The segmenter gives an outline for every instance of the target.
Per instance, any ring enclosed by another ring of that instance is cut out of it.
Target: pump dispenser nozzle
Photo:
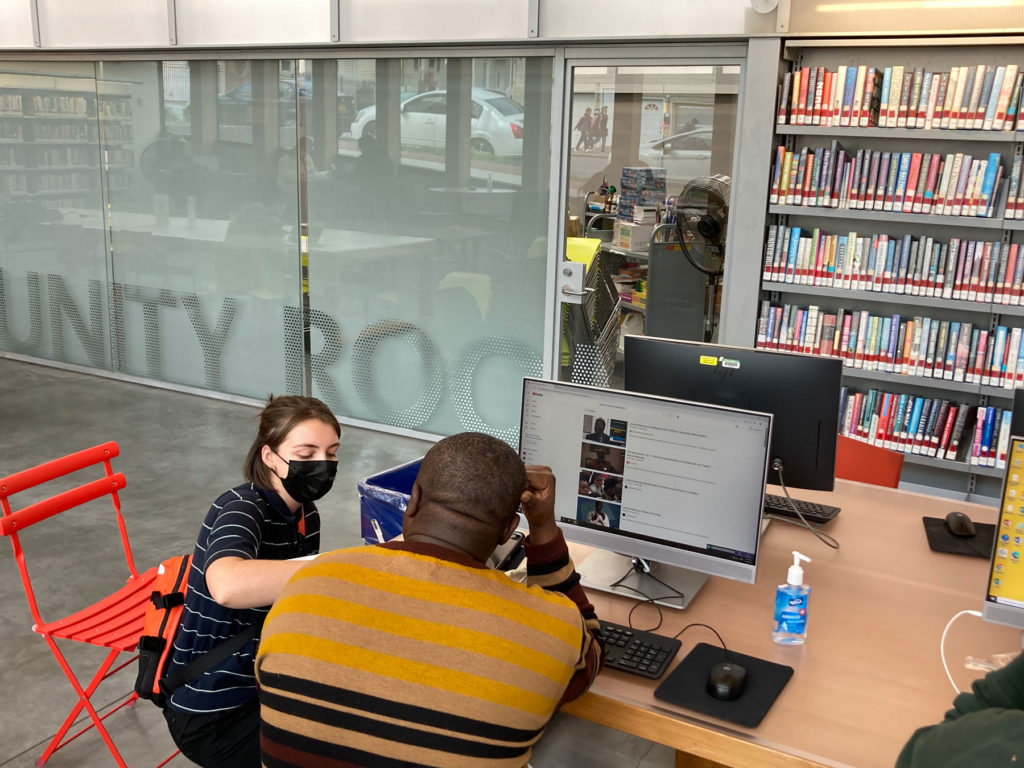
[[[789,568],[787,578],[787,583],[791,585],[803,585],[803,569],[800,561],[811,562],[810,558],[797,551],[792,551],[794,558],[794,564]]]

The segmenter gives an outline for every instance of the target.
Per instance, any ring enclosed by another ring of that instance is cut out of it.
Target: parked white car
[[[501,92],[482,88],[473,88],[471,94],[471,148],[479,151],[501,156],[518,156],[522,154],[523,125],[524,115],[522,106]],[[436,90],[417,95],[404,101],[400,107],[400,134],[402,146],[444,147],[446,128],[446,90]],[[376,106],[372,105],[358,111],[351,125],[351,136],[358,140],[365,134],[376,137]]]
[[[666,138],[643,145],[639,150],[639,159],[651,167],[666,168],[670,186],[674,188],[673,182],[685,182],[695,178],[709,174],[710,168],[712,141],[712,131],[710,126],[698,126],[697,128],[672,135]]]

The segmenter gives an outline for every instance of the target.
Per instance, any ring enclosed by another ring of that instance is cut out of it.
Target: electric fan
[[[682,250],[686,258],[695,269],[712,278],[720,276],[723,271],[726,233],[731,180],[726,176],[717,174],[710,176],[702,176],[688,182],[678,196],[675,205],[676,225]]]

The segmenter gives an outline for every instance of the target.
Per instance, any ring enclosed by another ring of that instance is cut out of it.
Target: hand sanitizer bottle
[[[800,561],[811,562],[809,558],[794,550],[794,564],[788,569],[787,582],[777,587],[772,638],[774,642],[786,645],[802,645],[806,639],[806,627],[808,615],[808,602],[810,587],[803,583],[803,570]]]

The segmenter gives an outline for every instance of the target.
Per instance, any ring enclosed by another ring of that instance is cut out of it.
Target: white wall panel
[[[179,46],[321,44],[330,43],[330,0],[215,0],[177,0],[177,25]]]
[[[635,36],[676,37],[706,35],[731,36],[775,32],[776,11],[763,15],[754,11],[747,0],[642,0],[540,0],[540,38],[615,38]]]
[[[96,48],[166,46],[168,42],[167,0],[135,0],[128,2],[121,0],[38,0],[40,34],[43,48],[65,48],[69,47]],[[28,8],[29,2],[25,0],[24,5]]]
[[[510,39],[527,39],[528,0],[445,0],[430,2],[414,0],[340,0],[340,37],[343,42],[395,42]]]
[[[0,0],[0,48],[33,47],[30,5],[28,0]]]

